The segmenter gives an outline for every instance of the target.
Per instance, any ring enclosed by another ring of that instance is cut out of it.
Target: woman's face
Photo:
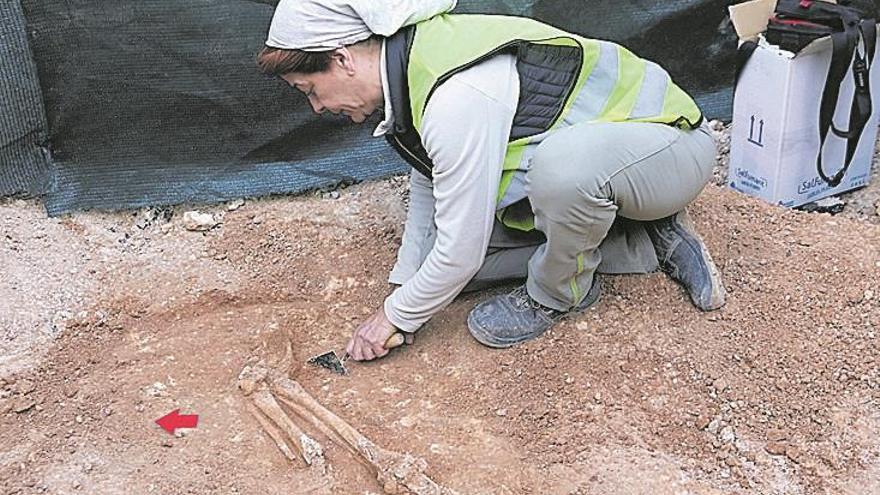
[[[313,74],[291,73],[281,76],[288,84],[304,93],[315,112],[320,114],[326,111],[337,115],[342,114],[347,116],[356,123],[364,122],[382,103],[382,95],[381,80],[377,80],[377,75],[368,69],[373,66],[365,60],[365,54],[358,52],[359,57],[355,58],[354,53],[345,47],[334,51],[327,70]]]

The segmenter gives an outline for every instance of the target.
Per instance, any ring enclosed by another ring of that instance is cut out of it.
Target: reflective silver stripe
[[[666,94],[670,80],[667,72],[654,62],[646,62],[645,75],[635,104],[629,116],[629,119],[638,119],[658,116],[662,114],[665,102]]]
[[[518,168],[496,208],[500,209],[510,205],[519,201],[527,196],[525,189],[526,179],[526,173],[530,167],[531,161],[535,154],[540,143],[554,131],[550,130],[531,137],[523,152]]]
[[[503,197],[496,207],[498,209],[504,208],[519,201],[527,196],[525,189],[526,179],[526,171],[522,170],[516,170],[512,179]]]
[[[619,62],[617,45],[605,42],[598,42],[600,50],[599,59],[579,93],[563,122],[566,126],[595,120],[600,116],[617,84],[619,76]]]

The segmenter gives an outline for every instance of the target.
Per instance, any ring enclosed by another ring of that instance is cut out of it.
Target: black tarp
[[[34,196],[48,191],[51,179],[49,158],[43,146],[47,137],[47,125],[34,63],[29,47],[24,19],[18,1],[0,3],[0,197],[21,194]]]
[[[293,192],[392,174],[406,169],[384,142],[370,137],[372,125],[356,126],[339,119],[314,116],[301,96],[283,83],[259,76],[253,65],[254,55],[262,44],[275,2],[239,0],[118,0],[112,3],[96,0],[21,0],[42,93],[54,179],[54,186],[45,199],[50,215],[85,208],[108,209],[189,202],[215,202],[237,197]],[[697,0],[660,2],[616,0],[461,1],[456,11],[502,13],[531,16],[590,37],[616,40],[668,68],[675,79],[695,96],[708,116],[726,118],[730,112],[730,86],[735,37],[726,20],[727,1]]]

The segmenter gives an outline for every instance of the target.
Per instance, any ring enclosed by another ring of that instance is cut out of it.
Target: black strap
[[[873,64],[874,50],[876,43],[876,28],[872,20],[860,23],[859,29],[865,54],[860,53],[856,48],[853,63],[853,69],[855,92],[852,108],[849,129],[848,131],[840,131],[831,123],[833,132],[839,137],[848,139],[860,136],[861,130],[867,122],[872,112],[872,105],[870,91],[870,70]]]
[[[862,37],[865,53],[861,54],[855,49],[853,64],[854,85],[855,89],[848,130],[844,131],[837,129],[832,120],[831,125],[832,132],[839,137],[850,140],[856,138],[856,144],[872,112],[872,104],[870,92],[870,71],[873,61],[876,29],[867,29],[865,25],[860,25],[859,29]]]
[[[734,93],[742,72],[747,62],[759,45],[753,41],[744,41],[738,48],[736,56],[736,68],[734,86]]]
[[[394,127],[385,134],[386,139],[400,156],[417,171],[429,179],[432,177],[433,164],[422,144],[421,137],[412,124],[412,117],[410,108],[409,89],[406,75],[409,62],[410,53],[415,35],[416,27],[410,26],[401,29],[385,40],[386,64],[386,73],[389,91],[389,98],[394,118]]]
[[[869,79],[876,43],[876,25],[873,19],[864,20],[844,20],[845,31],[832,34],[833,52],[820,107],[819,123],[820,143],[817,159],[817,170],[820,177],[831,187],[836,187],[841,183],[852,161],[863,131],[872,113],[872,108]],[[829,130],[839,137],[847,140],[847,149],[843,167],[832,176],[826,175],[822,163],[822,152]],[[851,62],[855,87],[848,128],[844,130],[837,129],[833,122],[839,96],[840,86],[845,76]],[[860,54],[857,48],[861,39],[865,54]]]

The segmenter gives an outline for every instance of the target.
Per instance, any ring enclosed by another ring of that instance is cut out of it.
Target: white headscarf
[[[281,0],[277,6],[270,27],[266,43],[269,47],[310,51],[326,51],[360,42],[374,34],[390,36],[401,28],[451,10],[455,7],[457,0]]]

